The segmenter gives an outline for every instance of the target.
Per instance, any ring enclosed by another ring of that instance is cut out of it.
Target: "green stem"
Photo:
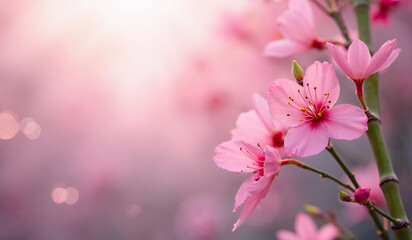
[[[312,0],[312,2],[316,5],[317,5],[318,8],[323,11],[326,15],[330,15],[330,13],[328,9],[326,8],[320,3],[316,0]]]
[[[333,147],[331,143],[329,143],[327,147],[326,146],[327,151],[331,154],[340,166],[351,181],[356,188],[360,187],[354,175],[340,158],[337,154]],[[378,235],[384,240],[389,240],[389,237],[387,232],[381,222],[379,218],[375,212],[368,208],[369,213],[373,220],[378,230]]]
[[[349,35],[348,30],[343,20],[339,11],[332,11],[331,13],[330,11],[330,16],[334,19],[338,26],[340,30],[343,37],[345,38],[346,42],[346,47],[349,47],[351,40]]]
[[[386,213],[382,210],[375,206],[374,203],[370,202],[367,203],[368,208],[374,211],[380,215],[384,217],[396,225],[399,225],[400,224],[399,221],[388,214]]]
[[[386,231],[383,225],[382,226],[381,220],[380,220],[378,215],[373,211],[369,209],[368,210],[368,211],[370,215],[378,230],[377,232],[378,236],[379,236],[384,240],[389,240],[389,236],[387,230]]]
[[[348,33],[348,30],[343,20],[340,12],[336,2],[337,1],[333,0],[328,1],[328,4],[331,9],[330,10],[326,8],[320,3],[316,0],[312,0],[313,3],[323,12],[334,19],[340,30],[343,37],[345,38],[346,42],[346,49],[350,45],[351,41],[350,37]]]
[[[349,185],[344,183],[335,177],[325,172],[307,165],[297,160],[293,159],[286,159],[281,161],[281,165],[294,165],[299,167],[316,173],[320,175],[320,177],[325,178],[327,178],[335,182],[341,186],[353,192],[355,191],[354,188]]]
[[[368,129],[367,134],[375,157],[381,181],[381,188],[384,194],[391,216],[398,219],[408,222],[408,220],[400,194],[396,175],[393,169],[387,148],[384,140],[380,124],[378,121],[370,121],[368,124]],[[371,44],[372,44],[371,38],[369,16],[369,4],[368,0],[355,0],[355,11],[358,24],[359,38],[368,45],[369,49],[372,50]],[[380,115],[379,96],[378,75],[374,74],[365,81],[365,100],[371,112],[379,116]],[[412,240],[410,228],[407,226],[400,228],[393,228],[395,235],[398,240]]]
[[[381,181],[381,188],[384,194],[385,199],[389,209],[390,214],[395,218],[404,220],[408,221],[404,208],[402,200],[400,195],[397,178],[392,166],[388,152],[383,137],[380,125],[378,121],[372,121],[367,124],[369,128],[367,132],[368,137],[373,150],[379,173]],[[411,240],[410,229],[409,227],[405,227],[400,229],[394,229],[395,235],[398,240]]]
[[[359,188],[359,185],[354,175],[348,168],[345,164],[340,158],[337,154],[330,142],[329,144],[326,148],[327,150],[334,158],[343,170],[345,173],[349,178],[355,187],[355,188]]]

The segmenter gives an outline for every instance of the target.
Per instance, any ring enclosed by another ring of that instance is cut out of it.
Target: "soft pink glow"
[[[76,204],[79,198],[79,192],[76,188],[72,187],[65,188],[63,187],[58,187],[54,188],[51,194],[52,200],[56,203],[58,204],[65,203],[68,205],[71,205]]]
[[[64,188],[58,187],[54,189],[51,194],[52,200],[56,203],[60,204],[66,201],[68,196],[67,190]]]
[[[178,239],[187,240],[204,240],[221,239],[221,235],[224,230],[224,219],[223,215],[224,209],[220,200],[208,194],[203,193],[189,196],[181,202],[176,212],[174,228]]]
[[[20,130],[28,139],[33,140],[34,140],[40,137],[41,132],[41,128],[40,126],[34,119],[30,118],[25,118],[21,120],[20,125]]]
[[[132,204],[125,207],[125,215],[129,218],[135,218],[141,213],[142,209],[139,205],[135,204]]]
[[[8,111],[4,111],[0,112],[0,139],[8,140],[14,137],[18,132],[20,126],[15,117],[13,113]]]
[[[67,187],[66,190],[67,196],[65,200],[65,203],[69,205],[73,205],[73,204],[77,203],[77,202],[79,198],[79,192],[76,188],[72,187]]]

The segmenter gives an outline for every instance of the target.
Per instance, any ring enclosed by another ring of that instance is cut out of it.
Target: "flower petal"
[[[376,53],[372,57],[368,68],[367,73],[368,76],[376,72],[387,60],[393,51],[396,45],[396,39],[392,40],[390,40],[385,42]],[[390,64],[386,65],[389,66]]]
[[[242,140],[255,145],[258,143],[262,146],[271,145],[273,144],[273,138],[272,133],[268,132],[267,128],[263,124],[261,120],[255,110],[251,110],[247,112],[240,114],[236,122],[236,128],[232,130],[231,135],[232,133],[232,140]]]
[[[303,118],[303,113],[298,108],[303,108],[307,105],[299,94],[298,90],[303,92],[303,87],[293,81],[286,79],[279,79],[274,81],[273,81],[269,88],[268,100],[269,108],[274,118],[284,124],[288,126],[297,126],[303,123],[299,121]],[[292,97],[293,101],[290,99]]]
[[[304,239],[315,239],[317,230],[317,228],[313,220],[307,215],[303,213],[299,213],[296,218],[295,223],[295,229],[298,236]]]
[[[312,8],[308,0],[290,0],[289,3],[289,9],[291,9],[300,12],[308,22],[311,26],[314,26],[314,20]]]
[[[333,58],[337,64],[342,70],[345,74],[349,76],[349,78],[353,78],[353,74],[351,68],[347,62],[346,53],[343,53],[343,51],[334,45],[328,42],[327,45],[328,48]]]
[[[311,101],[317,104],[324,105],[326,102],[328,106],[332,107],[338,99],[340,93],[340,89],[339,82],[336,76],[336,74],[333,68],[333,65],[326,62],[321,63],[316,61],[309,66],[305,72],[305,75],[303,80],[305,93],[307,97],[308,96],[314,98]],[[326,101],[332,101],[329,103]],[[316,87],[316,90],[313,89]]]
[[[388,58],[385,62],[385,63],[381,65],[382,66],[375,71],[377,72],[381,71],[383,70],[390,66],[395,60],[398,56],[401,51],[401,49],[399,48],[397,49],[395,49]]]
[[[252,102],[255,110],[261,121],[266,128],[267,128],[268,132],[272,132],[276,129],[274,129],[273,118],[270,112],[268,104],[266,99],[260,95],[256,93],[255,92],[252,96]]]
[[[303,157],[314,155],[320,152],[327,146],[329,138],[328,128],[324,124],[320,122],[316,124],[310,122],[306,122],[298,127],[291,128],[288,132],[285,138],[285,147],[286,153],[290,156],[296,155]]]
[[[292,55],[296,53],[302,52],[308,49],[308,47],[304,45],[299,44],[288,39],[281,39],[279,40],[273,41],[267,44],[264,51],[263,55],[270,57],[286,57]]]
[[[233,228],[232,231],[234,231],[251,215],[258,204],[265,195],[266,195],[267,191],[264,191],[259,194],[253,195],[249,197],[244,206],[241,213],[239,218],[237,222],[235,223]]]
[[[251,195],[254,195],[259,194],[264,191],[268,192],[265,190],[269,188],[270,188],[271,184],[273,181],[275,176],[268,177],[264,176],[261,176],[258,178],[259,176],[257,174],[255,178],[259,180],[254,181],[249,187],[248,190]]]
[[[278,18],[277,22],[280,30],[284,36],[286,38],[296,43],[304,46],[311,47],[313,41],[316,37],[315,31],[313,27],[307,19],[303,17],[300,11],[291,10],[287,10]]]
[[[258,176],[254,175],[252,175],[242,183],[237,192],[235,198],[235,203],[234,207],[233,212],[236,212],[239,208],[246,200],[251,194],[250,195],[249,189],[250,185],[255,182],[255,181]]]
[[[332,240],[336,238],[338,236],[339,232],[338,228],[332,224],[330,223],[321,228],[318,232],[318,237],[315,239],[320,240]]]
[[[347,57],[349,65],[351,68],[353,75],[354,79],[364,79],[368,77],[369,76],[366,76],[369,64],[370,64],[371,58],[369,50],[366,44],[362,41],[358,39],[352,42],[352,43],[349,47]]]
[[[272,147],[268,146],[266,146],[265,149],[265,156],[264,169],[264,173],[266,177],[270,177],[275,175],[279,172],[281,164],[281,157],[279,151]]]
[[[328,130],[330,137],[338,139],[342,139],[351,140],[358,138],[363,135],[368,128],[367,123],[367,117],[365,113],[358,107],[352,105],[346,104],[342,104],[336,106],[328,111],[327,119],[326,119]]]
[[[216,164],[220,167],[229,171],[238,172],[253,172],[254,170],[247,166],[251,166],[254,164],[255,160],[259,159],[259,156],[263,156],[263,153],[259,153],[260,149],[242,141],[228,141],[221,144],[214,149],[216,154],[213,159]]]
[[[292,232],[284,230],[279,230],[281,231],[278,231],[276,235],[277,235],[278,240],[302,240],[297,236],[296,235],[296,234]]]

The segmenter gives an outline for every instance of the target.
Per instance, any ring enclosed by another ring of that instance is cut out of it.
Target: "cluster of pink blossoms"
[[[304,77],[302,86],[291,80],[285,79],[280,79],[273,82],[270,87],[267,101],[259,95],[253,95],[254,109],[239,116],[237,123],[237,128],[232,131],[232,140],[221,144],[216,148],[215,163],[220,167],[230,171],[241,173],[254,173],[240,187],[235,198],[235,212],[243,203],[245,205],[238,221],[234,227],[234,231],[251,214],[258,204],[266,195],[272,182],[280,170],[282,162],[281,158],[297,155],[302,156],[309,156],[319,153],[327,146],[329,137],[340,139],[354,139],[360,137],[367,129],[367,117],[360,108],[345,104],[334,106],[339,96],[340,89],[338,80],[331,64],[316,62],[308,67]]]
[[[287,163],[289,157],[297,156],[304,157],[317,154],[327,147],[330,138],[352,140],[361,137],[368,128],[367,123],[368,119],[364,111],[356,106],[345,104],[336,105],[340,92],[340,87],[332,63],[316,61],[307,68],[301,85],[295,81],[287,79],[280,79],[273,81],[269,88],[267,99],[257,94],[252,95],[254,109],[240,115],[237,121],[237,127],[232,132],[232,140],[223,143],[216,147],[214,161],[220,168],[239,173],[254,173],[248,179],[243,182],[236,194],[234,212],[244,204],[239,220],[235,223],[233,231],[241,225],[267,194],[274,179],[279,172],[282,165]],[[289,9],[279,17],[278,22],[281,31],[286,39],[274,41],[266,47],[265,54],[270,56],[283,57],[315,47],[323,48],[325,44],[318,40],[314,28],[312,11],[308,0],[291,0]],[[335,61],[348,77],[355,82],[358,95],[362,95],[362,84],[370,75],[387,68],[398,56],[400,49],[395,49],[396,40],[388,41],[371,57],[368,47],[360,40],[355,40],[349,47],[347,53],[330,43],[326,44]],[[329,240],[337,236],[337,231],[332,225],[317,235],[313,222],[306,230],[310,228],[312,239]],[[281,231],[278,236],[281,239],[308,239],[298,236],[303,234],[300,222],[308,223],[306,215],[299,215],[297,219],[296,228],[298,235]]]

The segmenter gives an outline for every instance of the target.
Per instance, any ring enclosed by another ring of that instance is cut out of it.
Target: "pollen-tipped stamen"
[[[252,154],[247,150],[245,150],[241,147],[240,146],[240,151],[246,155],[246,156],[255,161],[256,161],[257,157]]]

